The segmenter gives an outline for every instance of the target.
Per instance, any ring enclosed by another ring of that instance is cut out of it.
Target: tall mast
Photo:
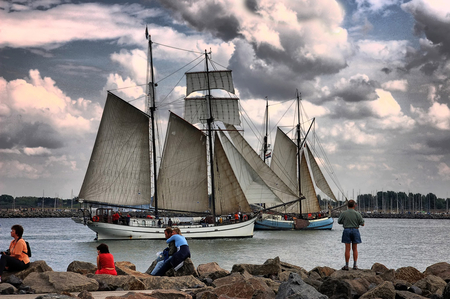
[[[214,120],[212,112],[211,97],[210,80],[209,76],[208,55],[205,49],[206,74],[207,80],[208,94],[207,96],[208,98],[206,102],[208,106],[209,116],[207,120],[208,131],[209,149],[210,163],[211,181],[211,185],[212,191],[211,195],[212,199],[212,204],[213,220],[215,224],[216,222],[215,200],[215,196],[214,173],[213,155],[212,134],[212,124]]]
[[[301,155],[300,157],[301,149],[301,130],[300,123],[301,125],[300,100],[300,96],[297,88],[296,92],[297,94],[297,105],[298,119],[298,123],[296,128],[297,138],[297,156],[298,174],[299,198],[302,194],[301,189],[301,179],[300,175],[301,171],[300,172]],[[300,199],[299,206],[299,211],[300,217],[302,214],[302,206],[301,201]]]
[[[146,37],[148,40],[148,52],[147,75],[147,82],[149,82],[147,88],[147,106],[150,114],[151,120],[152,149],[152,153],[154,173],[154,200],[155,216],[157,219],[158,215],[157,178],[156,148],[155,129],[155,116],[154,116],[156,108],[155,101],[155,92],[154,75],[153,68],[152,49],[152,45],[151,36],[148,35],[148,30],[146,26]],[[151,82],[148,81],[148,76],[151,72]],[[150,67],[150,73],[148,68]],[[151,100],[151,103],[148,102]]]
[[[263,153],[263,161],[266,162],[266,156],[268,149],[268,141],[267,143],[268,135],[268,99],[266,96],[266,102],[265,125],[265,134],[264,138]]]

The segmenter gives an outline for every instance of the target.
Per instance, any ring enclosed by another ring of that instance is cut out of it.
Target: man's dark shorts
[[[345,228],[342,235],[342,243],[346,243],[347,244],[352,243],[356,243],[357,244],[362,243],[359,231],[359,229],[355,228]]]

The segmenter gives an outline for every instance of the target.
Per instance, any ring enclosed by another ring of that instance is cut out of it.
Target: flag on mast
[[[148,40],[149,34],[148,33],[148,29],[146,25],[145,35],[147,40]]]

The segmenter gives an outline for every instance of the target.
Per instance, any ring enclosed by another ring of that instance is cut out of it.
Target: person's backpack
[[[26,240],[25,242],[27,247],[27,252],[22,251],[24,252],[22,253],[26,253],[30,258],[32,256],[31,249],[29,244]]]

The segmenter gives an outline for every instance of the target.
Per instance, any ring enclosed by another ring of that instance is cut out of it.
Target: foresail
[[[113,94],[108,93],[102,117],[89,164],[79,195],[80,199],[90,202],[97,202],[115,205],[133,205],[150,204],[151,196],[149,141],[149,117],[141,111]]]
[[[250,213],[251,209],[241,188],[234,173],[223,147],[219,137],[216,134],[214,150],[215,165],[214,170],[215,184],[215,196],[216,202],[215,206],[217,215],[224,215],[233,214],[238,211]]]
[[[302,150],[301,157],[300,173],[301,181],[301,193],[304,195],[306,199],[302,200],[302,213],[316,213],[320,211],[320,207],[314,187],[312,179],[309,170],[305,156]]]
[[[262,179],[237,150],[228,138],[220,130],[218,135],[221,141],[221,144],[228,161],[238,182],[241,189],[244,193],[247,201],[251,204],[259,204],[263,203],[276,205],[283,203],[272,191]]]
[[[327,181],[319,167],[308,145],[306,144],[307,151],[308,153],[308,157],[310,162],[311,168],[316,186],[323,192],[336,202],[337,200]]]
[[[178,116],[171,112],[170,114],[163,154],[161,161],[157,184],[158,188],[158,208],[164,209],[200,212],[204,212],[210,209],[209,205],[207,183],[206,141],[206,136],[199,130]]]
[[[190,95],[193,92],[198,91],[202,91],[210,89],[222,89],[234,94],[235,93],[231,70],[223,70],[219,71],[201,72],[196,72],[186,73],[186,83],[187,89],[186,96]],[[207,81],[209,77],[209,82]],[[206,75],[209,74],[209,76]]]
[[[235,147],[248,163],[256,172],[277,197],[281,199],[283,203],[291,202],[299,198],[277,175],[276,175],[268,165],[264,163],[258,155],[237,130],[234,126],[230,125],[226,125],[226,127]]]
[[[297,147],[293,141],[279,128],[277,128],[275,143],[272,153],[272,158],[271,162],[270,167],[283,181],[293,192],[298,193],[298,186],[297,163]]]
[[[235,125],[240,125],[239,106],[239,98],[211,98],[211,106],[212,114],[215,120],[216,120]],[[209,109],[207,103],[206,98],[201,98],[196,97],[192,98],[185,98],[185,107],[184,116],[187,121],[194,124],[197,123],[206,123],[208,118],[209,113]]]

